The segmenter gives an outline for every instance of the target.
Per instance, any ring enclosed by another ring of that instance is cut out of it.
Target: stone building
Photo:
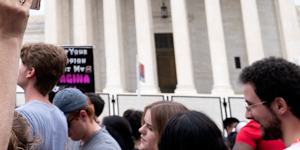
[[[96,92],[136,92],[137,88],[136,73],[136,62],[142,62],[145,67],[145,82],[140,83],[141,93],[195,93],[219,93],[238,94],[242,92],[236,80],[241,68],[258,59],[269,56],[277,56],[286,58],[297,63],[300,53],[300,35],[295,6],[292,0],[258,0],[254,1],[244,0],[179,0],[173,1],[163,0],[52,0],[45,2],[45,30],[42,39],[47,42],[63,45],[95,45],[94,53],[96,88]]]
[[[172,2],[165,0],[144,0],[140,1],[128,0],[119,1],[115,0],[106,1],[94,0],[55,0],[45,1],[46,11],[45,16],[36,16],[31,18],[26,34],[25,41],[35,42],[44,41],[62,45],[95,45],[95,63],[96,91],[102,91],[135,92],[137,88],[136,75],[136,54],[138,53],[139,61],[145,65],[146,82],[141,84],[142,92],[149,93],[169,92],[182,93],[240,93],[237,78],[241,68],[258,59],[269,56],[278,56],[286,58],[292,61],[297,61],[300,53],[299,46],[299,31],[294,3],[290,0],[262,0],[249,2],[245,0],[238,1],[234,0],[213,0],[209,1],[183,0]],[[167,16],[163,16],[162,12],[165,6]],[[42,29],[45,24],[45,30]]]
[[[199,94],[218,95],[229,95],[242,94],[237,78],[242,68],[259,59],[270,56],[283,57],[296,63],[300,62],[300,33],[296,9],[293,0],[47,0],[45,4],[45,15],[30,20],[33,24],[29,25],[26,33],[25,42],[32,42],[43,41],[61,45],[94,45],[95,80],[96,92],[121,93],[135,93],[140,86],[140,92],[146,94],[169,93],[195,95]],[[145,82],[137,83],[137,62],[144,64],[145,72]]]

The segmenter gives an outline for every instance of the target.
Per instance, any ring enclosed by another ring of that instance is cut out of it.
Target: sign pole
[[[136,55],[136,71],[137,69],[136,73],[137,87],[137,97],[139,101],[141,99],[141,95],[140,91],[141,93],[140,86],[140,74],[139,61],[138,52]]]

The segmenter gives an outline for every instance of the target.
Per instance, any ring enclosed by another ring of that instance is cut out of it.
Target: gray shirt
[[[81,146],[79,146],[79,149],[82,150],[121,150],[120,146],[119,145],[113,137],[109,134],[107,130],[103,127],[103,128],[99,130],[95,133],[94,134],[90,139]]]
[[[33,136],[39,140],[39,143],[35,149],[46,150],[64,150],[66,146],[68,136],[67,123],[65,116],[55,105],[51,105],[35,100],[33,100],[18,108],[15,110],[18,112],[25,118],[31,126]]]

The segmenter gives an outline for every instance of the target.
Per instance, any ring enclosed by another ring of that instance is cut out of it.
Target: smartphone
[[[31,7],[29,8],[32,9],[39,10],[40,8],[40,1],[42,0],[33,0],[32,3]]]

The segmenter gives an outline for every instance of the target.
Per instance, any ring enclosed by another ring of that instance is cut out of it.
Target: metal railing
[[[235,117],[242,121],[246,120],[245,117],[245,112],[246,110],[244,104],[244,100],[242,96],[228,96],[228,97],[212,95],[189,95],[167,94],[158,94],[150,95],[152,94],[143,95],[139,95],[132,93],[123,94],[97,93],[102,97],[105,102],[105,106],[103,112],[101,116],[115,115],[119,115],[121,116],[126,109],[132,109],[143,110],[145,106],[156,101],[162,100],[167,101],[175,101],[183,104],[189,109],[193,110],[200,111],[208,115],[211,119],[215,121],[218,126],[222,129],[222,120],[228,117]],[[25,103],[24,96],[22,92],[17,92],[17,100],[16,105],[19,106]]]

